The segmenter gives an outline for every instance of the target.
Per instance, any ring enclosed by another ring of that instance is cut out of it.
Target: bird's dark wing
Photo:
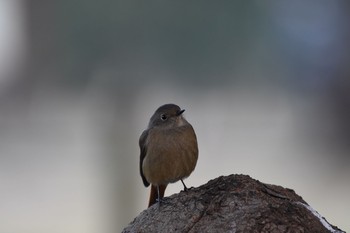
[[[145,186],[148,187],[150,183],[147,181],[143,173],[142,164],[147,152],[146,144],[146,140],[148,135],[148,130],[145,130],[141,135],[139,140],[140,154],[140,165],[139,163],[140,169],[140,174],[142,178],[142,180]]]

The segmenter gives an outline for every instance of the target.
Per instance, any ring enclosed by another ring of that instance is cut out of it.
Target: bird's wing
[[[150,183],[147,181],[143,173],[142,164],[147,152],[146,144],[146,140],[148,135],[148,130],[144,130],[139,139],[140,155],[140,165],[139,163],[140,169],[140,174],[142,178],[142,180],[145,186],[148,187]]]

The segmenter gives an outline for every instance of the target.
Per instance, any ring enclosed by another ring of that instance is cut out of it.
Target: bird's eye
[[[160,114],[162,115],[160,116],[161,120],[165,121],[167,118],[168,117],[164,114]]]

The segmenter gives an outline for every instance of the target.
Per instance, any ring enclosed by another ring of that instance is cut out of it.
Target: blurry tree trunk
[[[127,232],[343,232],[330,224],[320,215],[314,210],[299,196],[292,190],[278,186],[265,184],[244,175],[229,175],[231,176],[219,177],[197,188],[192,188],[188,191],[173,195],[165,199],[165,203],[156,204],[145,210],[130,223],[122,232]]]

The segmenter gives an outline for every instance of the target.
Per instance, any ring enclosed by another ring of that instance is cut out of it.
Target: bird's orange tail
[[[158,197],[158,193],[157,186],[151,185],[151,189],[150,194],[149,203],[148,207],[149,207],[155,203],[157,202]],[[168,185],[159,185],[159,195],[160,195],[159,199],[162,199],[164,196],[165,190],[167,186]]]

